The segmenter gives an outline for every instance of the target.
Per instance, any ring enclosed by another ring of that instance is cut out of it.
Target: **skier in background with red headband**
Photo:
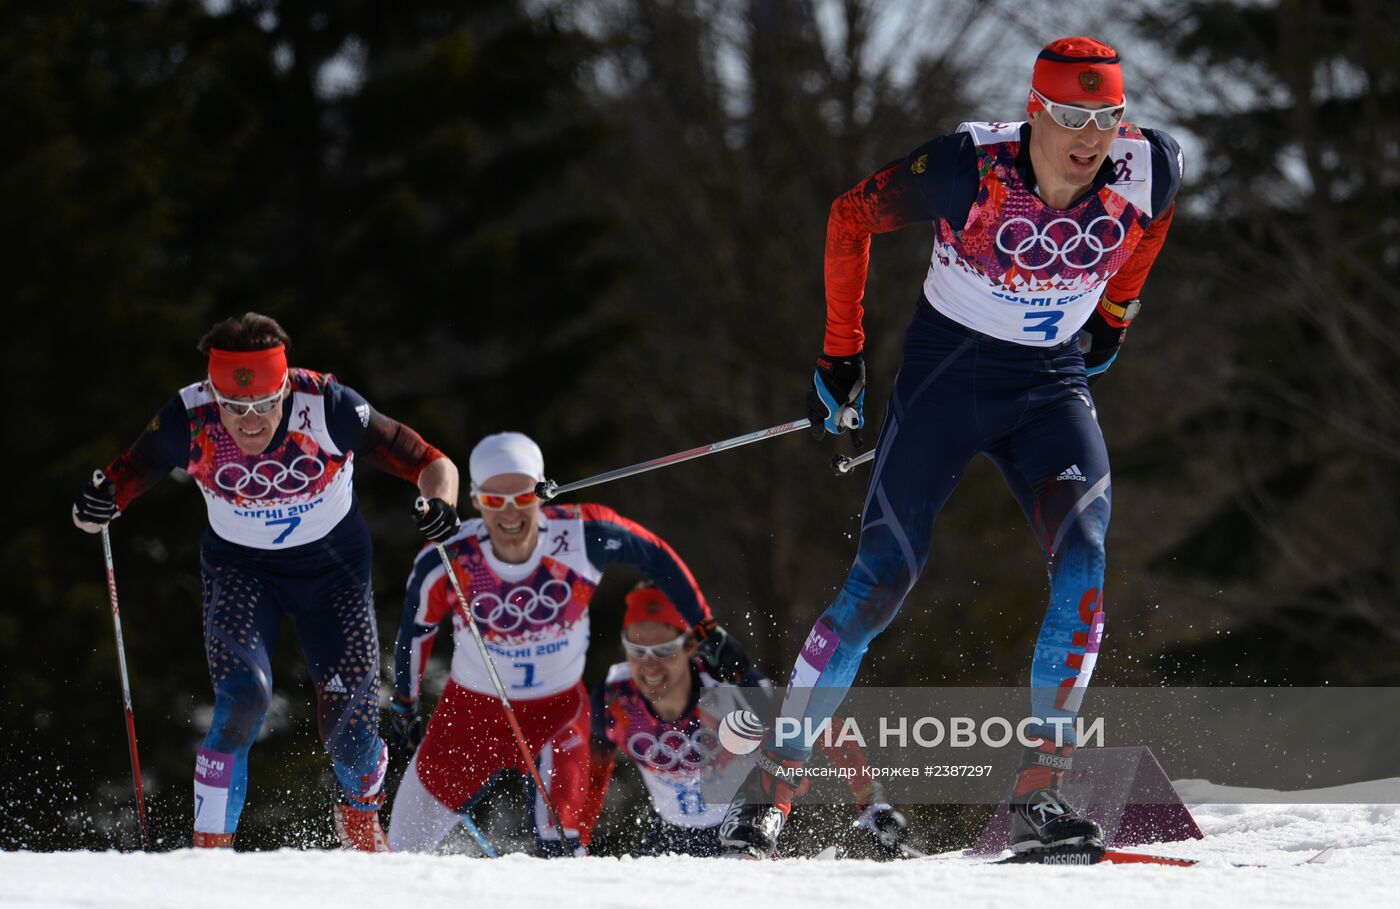
[[[633,855],[683,854],[714,857],[722,852],[717,830],[728,806],[704,801],[704,780],[727,760],[718,736],[719,717],[709,714],[700,701],[705,690],[720,687],[771,688],[771,683],[728,632],[716,625],[703,639],[659,588],[644,583],[627,594],[621,638],[625,661],[613,665],[591,694],[592,729],[589,793],[583,810],[586,844],[602,812],[607,789],[619,755],[633,762],[646,786],[651,808],[645,832]],[[857,816],[848,830],[857,836],[850,846],[878,857],[898,857],[909,830],[905,819],[887,800],[883,784],[871,776],[864,751],[852,742],[818,745],[831,765],[845,769]]]
[[[841,704],[871,640],[891,622],[927,562],[935,518],[974,457],[983,453],[997,465],[1030,522],[1048,562],[1051,596],[1031,663],[1031,715],[1040,719],[1013,785],[1011,847],[1020,853],[1095,847],[1102,840],[1100,828],[1065,802],[1058,789],[1075,745],[1071,724],[1097,658],[1103,625],[1104,538],[1110,514],[1110,465],[1088,386],[1110,366],[1139,307],[1138,295],[1166,236],[1182,174],[1180,147],[1167,133],[1124,123],[1125,97],[1119,55],[1092,37],[1070,37],[1047,44],[1036,59],[1024,123],[971,121],[883,167],[833,202],[825,248],[826,333],[807,399],[815,437],[862,427],[865,386],[862,318],[871,236],[916,223],[933,223],[936,242],[878,441],[855,564],[838,596],[817,620],[795,664],[782,714],[817,724]],[[771,856],[791,804],[793,772],[807,760],[810,750],[767,747],[721,823],[721,841],[736,855]]]
[[[360,395],[328,375],[287,366],[288,334],[270,317],[250,313],[215,324],[197,346],[208,359],[207,378],[184,388],[159,411],[135,444],[76,492],[72,519],[82,530],[97,533],[141,494],[177,468],[187,472],[204,495],[210,525],[201,546],[205,650],[215,694],[213,719],[195,760],[194,846],[231,847],[246,795],[248,754],[272,702],[271,656],[284,614],[295,626],[316,689],[319,735],[331,756],[340,791],[332,818],[343,848],[387,852],[387,839],[378,818],[388,753],[378,733],[379,650],[370,577],[372,544],[351,483],[355,465],[365,463],[416,484],[430,506],[418,519],[418,529],[435,542],[455,532],[458,472],[454,464],[413,430],[377,412]]]

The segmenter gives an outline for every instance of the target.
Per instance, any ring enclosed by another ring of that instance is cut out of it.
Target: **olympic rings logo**
[[[274,493],[290,495],[302,492],[326,473],[326,464],[313,456],[302,453],[289,464],[271,460],[262,461],[250,468],[238,463],[223,464],[214,474],[214,481],[219,488],[250,499],[259,499]]]
[[[1084,227],[1070,218],[1056,218],[1040,228],[1030,219],[1019,217],[1006,220],[996,234],[996,246],[1002,252],[1011,256],[1019,267],[1032,270],[1051,267],[1058,260],[1071,267],[1084,269],[1093,267],[1108,253],[1119,248],[1126,239],[1126,229],[1116,218],[1102,214]],[[1013,246],[1006,245],[1009,231]]]
[[[689,770],[697,770],[708,764],[721,746],[717,734],[714,730],[701,726],[688,735],[680,730],[670,729],[658,736],[645,732],[634,733],[627,741],[627,751],[633,758],[657,769],[668,770],[680,767]]]
[[[491,630],[504,634],[517,632],[529,625],[543,625],[555,621],[569,601],[572,593],[570,585],[560,579],[551,579],[537,589],[527,586],[517,586],[503,597],[493,593],[482,593],[473,599],[470,607],[471,615],[478,623],[488,625]]]

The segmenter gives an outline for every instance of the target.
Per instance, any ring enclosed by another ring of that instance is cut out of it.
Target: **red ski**
[[[1099,864],[1147,864],[1178,867],[1192,867],[1201,864],[1201,860],[1134,852],[1096,847],[1068,847],[1020,854],[995,861],[994,864],[1038,864],[1064,866],[1083,866]],[[1305,860],[1302,864],[1319,863],[1327,861],[1335,847],[1329,846]],[[1246,863],[1230,863],[1237,867],[1267,867]]]

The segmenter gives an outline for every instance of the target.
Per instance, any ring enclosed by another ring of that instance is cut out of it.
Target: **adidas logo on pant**
[[[1060,473],[1055,480],[1060,481],[1078,481],[1082,482],[1086,481],[1086,477],[1081,472],[1077,464],[1073,464]]]

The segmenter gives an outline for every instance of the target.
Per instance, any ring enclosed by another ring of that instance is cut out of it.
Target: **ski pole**
[[[149,834],[146,816],[129,680],[120,618],[113,557],[108,525],[103,525],[101,531],[107,579],[107,585],[112,612],[128,738],[142,849],[149,850]],[[93,476],[93,484],[98,487],[105,479],[101,470],[95,470]]]
[[[808,428],[811,424],[808,418],[771,427],[726,440],[660,457],[631,466],[617,469],[561,486],[551,479],[541,480],[536,486],[536,495],[545,502],[549,502],[559,495],[579,489],[604,483],[690,460],[755,442]]]
[[[831,465],[838,476],[848,475],[857,467],[873,459],[876,453],[873,449],[853,457],[844,455],[837,455],[832,458]]]
[[[460,821],[465,830],[469,833],[485,856],[489,858],[499,858],[499,853],[476,824],[469,811],[463,809],[459,814]]]
[[[514,711],[474,618],[470,611],[453,563],[442,544],[434,541],[434,546],[444,567],[446,574],[460,605],[466,612],[464,624],[469,628],[494,686],[525,763],[538,789],[540,797],[547,810],[550,821],[559,834],[561,845],[566,843],[565,830],[541,777],[534,759]],[[421,513],[428,509],[427,498],[419,496],[414,506]]]

